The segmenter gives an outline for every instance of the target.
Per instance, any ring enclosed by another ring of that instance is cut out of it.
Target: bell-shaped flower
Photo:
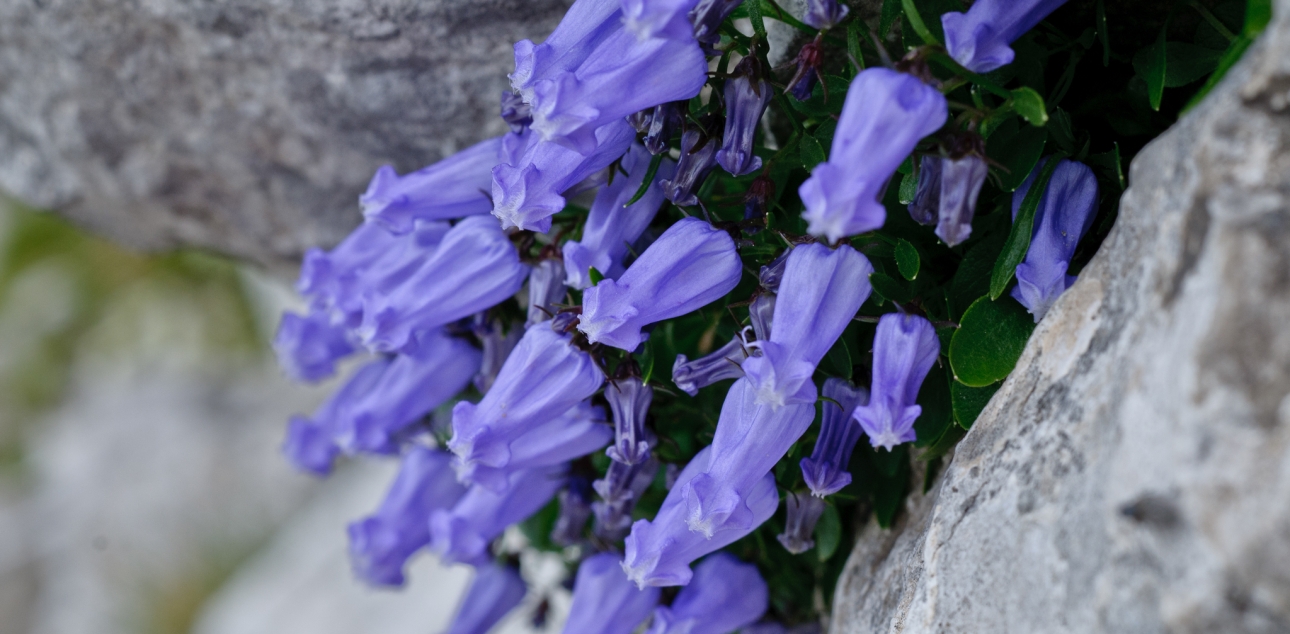
[[[747,379],[740,379],[732,385],[723,404],[711,447],[712,451],[709,466],[680,489],[687,506],[686,525],[693,531],[712,538],[719,530],[734,528],[751,530],[760,524],[754,506],[748,500],[761,481],[809,427],[814,417],[814,403],[798,403],[777,407],[759,403],[754,389]]]
[[[379,296],[395,292],[437,249],[452,227],[447,221],[426,221],[416,220],[411,232],[393,237],[392,241],[385,243],[377,256],[359,265],[350,265],[343,260],[322,255],[314,258],[306,257],[306,271],[329,271],[330,281],[324,285],[324,290],[312,296],[314,310],[328,310],[334,321],[353,331],[361,325],[365,300],[370,296]],[[370,222],[364,226],[378,226]],[[390,236],[384,229],[379,230]]]
[[[392,234],[387,228],[372,222],[364,222],[329,252],[313,247],[304,254],[300,275],[295,287],[300,294],[311,299],[311,305],[316,309],[331,309],[336,307],[342,297],[358,295],[354,289],[361,281],[360,275],[374,263],[398,250],[403,237]]]
[[[396,351],[407,345],[417,331],[427,331],[463,318],[492,306],[518,291],[529,271],[520,261],[518,253],[494,218],[487,216],[473,216],[463,220],[453,227],[429,256],[395,288],[383,293],[370,292],[364,296],[362,321],[357,332],[368,347],[380,351]]]
[[[368,220],[378,222],[397,235],[411,231],[415,220],[448,220],[490,213],[492,205],[487,194],[491,185],[491,171],[499,161],[503,138],[497,137],[479,143],[420,170],[399,177],[392,166],[386,165],[378,169],[365,193],[359,197],[363,213]]]
[[[751,514],[751,522],[715,527],[710,537],[689,529],[686,519],[689,514],[685,494],[694,478],[708,470],[714,450],[709,447],[700,451],[681,472],[653,521],[639,520],[633,524],[630,535],[626,538],[623,568],[629,578],[640,587],[686,585],[692,578],[691,563],[742,538],[773,515],[779,502],[773,475],[767,473],[743,498]]]
[[[786,521],[785,532],[777,535],[777,539],[790,553],[801,554],[811,549],[815,545],[812,537],[815,527],[825,508],[825,501],[810,494],[793,492],[786,497]]]
[[[768,339],[751,343],[760,354],[744,361],[743,370],[757,393],[757,401],[775,407],[794,402],[814,402],[817,394],[811,378],[818,363],[841,335],[872,290],[868,279],[873,269],[867,258],[846,244],[832,250],[818,243],[797,246],[791,251],[774,308],[773,328]]]
[[[563,632],[567,634],[630,634],[646,620],[659,601],[659,590],[655,588],[638,589],[623,575],[619,556],[614,553],[600,553],[586,558],[580,565],[574,581],[572,605]]]
[[[477,318],[472,330],[481,343],[482,357],[479,370],[472,382],[480,393],[488,392],[498,375],[506,360],[525,332],[525,326],[515,322],[507,329],[500,320],[484,321],[481,314]]]
[[[621,0],[625,27],[640,39],[663,38],[684,41],[693,39],[694,28],[688,16],[699,0]]]
[[[501,490],[510,474],[518,470],[556,465],[584,456],[604,447],[613,439],[613,431],[606,423],[603,409],[584,401],[556,417],[536,420],[529,429],[518,436],[505,449],[509,454],[505,460],[461,459],[455,461],[459,478],[462,482],[477,484],[495,491]]]
[[[445,634],[486,634],[512,610],[520,604],[527,592],[527,588],[518,571],[513,567],[494,563],[481,566],[476,569],[475,576]]]
[[[753,154],[754,137],[763,115],[773,96],[773,87],[765,80],[757,56],[747,56],[737,65],[731,79],[726,80],[724,92],[726,111],[725,129],[721,147],[716,154],[716,160],[726,171],[736,176],[747,174],[761,169],[762,160]]]
[[[941,181],[939,207],[939,217],[935,233],[949,246],[954,246],[967,240],[970,236],[978,196],[988,174],[988,168],[983,158],[973,153],[957,159],[949,158],[942,159]]]
[[[784,276],[787,266],[788,258],[792,251],[791,248],[769,263],[760,267],[758,277],[759,284],[763,290],[773,293],[777,293]]]
[[[744,376],[741,365],[748,356],[748,349],[740,336],[736,335],[732,340],[720,348],[705,356],[692,361],[684,354],[677,354],[672,371],[672,379],[677,388],[692,396],[697,396],[699,389],[726,379],[736,379]]]
[[[604,376],[590,355],[572,346],[570,336],[554,331],[544,323],[529,328],[502,368],[495,383],[478,404],[462,401],[453,408],[453,436],[447,446],[458,458],[459,473],[468,481],[474,481],[496,489],[498,484],[492,476],[510,469],[511,462],[522,456],[532,458],[549,453],[557,440],[602,439],[597,448],[609,442],[612,430],[589,419],[598,411],[586,405],[574,413],[569,411],[596,392],[604,381]],[[550,438],[538,438],[527,434],[543,427]],[[558,426],[560,433],[552,435],[555,429],[546,425]]]
[[[690,99],[698,94],[707,80],[707,61],[697,42],[656,38],[640,40],[625,28],[609,35],[575,71],[563,73],[536,82],[533,87],[531,130],[540,135],[543,140],[559,144],[583,154],[591,153],[597,145],[596,130],[609,123],[622,120],[632,113],[667,102]]]
[[[557,305],[562,303],[566,295],[564,280],[566,276],[564,263],[557,259],[545,259],[534,266],[529,276],[528,291],[527,326],[551,319],[558,310]]]
[[[463,497],[450,509],[435,510],[430,517],[431,548],[440,554],[442,560],[447,563],[465,563],[478,566],[489,560],[489,545],[510,525],[523,521],[546,505],[565,483],[567,465],[514,472],[500,493],[478,486],[470,486]]]
[[[684,122],[683,107],[689,107],[685,102],[668,102],[654,107],[649,118],[647,127],[642,131],[645,135],[643,141],[646,148],[653,156],[669,151],[671,139]]]
[[[514,45],[514,60],[515,70],[509,76],[513,88],[521,93],[525,100],[531,102],[533,96],[532,89],[535,82],[575,70],[586,61],[605,38],[622,29],[622,16],[619,2],[612,0],[576,0],[565,14],[558,26],[539,46],[530,40],[522,40]]]
[[[842,21],[849,13],[849,8],[836,0],[807,0],[806,11],[802,21],[815,28],[823,30],[832,28]]]
[[[743,230],[751,235],[761,231],[765,222],[765,218],[775,200],[775,187],[773,179],[767,174],[763,174],[752,181],[744,197],[744,219]]]
[[[605,397],[609,404],[614,419],[615,437],[614,444],[605,452],[612,460],[630,465],[642,462],[648,458],[652,443],[651,434],[645,426],[648,410],[653,398],[653,390],[636,377],[629,377],[614,381],[605,389]]]
[[[660,164],[654,181],[640,199],[631,205],[627,205],[641,185],[649,167],[650,156],[640,144],[634,144],[620,163],[627,176],[619,174],[598,192],[592,204],[579,241],[571,241],[562,245],[566,274],[565,284],[578,290],[591,286],[590,269],[594,268],[607,278],[616,279],[624,271],[623,260],[629,252],[629,245],[636,241],[650,224],[663,203],[663,190],[658,181],[672,177],[676,164],[666,157]]]
[[[844,379],[832,377],[825,381],[822,393],[827,400],[822,405],[823,410],[821,428],[811,456],[799,461],[804,480],[814,496],[821,497],[835,493],[851,483],[852,478],[847,468],[855,446],[862,432],[860,427],[852,418],[855,408],[868,402],[868,390],[858,387]]]
[[[671,605],[656,607],[653,622],[645,634],[729,634],[760,619],[769,606],[769,588],[755,566],[744,562],[725,552],[718,552],[706,558],[694,567],[693,577],[688,585],[679,591]]]
[[[1076,277],[1067,274],[1078,243],[1091,226],[1097,208],[1098,194],[1097,181],[1091,170],[1082,163],[1064,160],[1056,167],[1035,213],[1031,242],[1024,261],[1016,267],[1017,285],[1010,294],[1026,307],[1038,323],[1061,294],[1074,283]],[[1014,221],[1036,175],[1042,167],[1041,163],[1013,195],[1012,207]]]
[[[688,14],[690,22],[694,25],[694,38],[711,51],[721,40],[720,26],[733,11],[741,4],[743,0],[700,0]]]
[[[1016,55],[1009,45],[1040,22],[1049,14],[1064,4],[1067,0],[977,0],[967,12],[947,12],[941,18],[948,52],[959,64],[976,73],[985,73],[1011,63]]]
[[[822,67],[825,59],[823,44],[817,40],[812,40],[803,45],[794,60],[795,72],[788,82],[787,93],[791,95],[798,101],[806,101],[811,98],[816,82],[820,80]]]
[[[508,141],[502,162],[493,169],[491,189],[494,206],[492,212],[507,229],[514,227],[544,233],[551,229],[551,216],[564,209],[566,202],[564,194],[592,175],[603,170],[623,155],[630,147],[635,137],[634,131],[625,120],[616,120],[593,131],[592,149],[582,153],[556,143],[544,141],[531,130]]]
[[[571,477],[567,488],[560,491],[557,497],[560,510],[550,536],[551,543],[565,547],[577,545],[583,541],[583,532],[592,512],[590,497],[590,488],[586,480],[582,478]]]
[[[348,527],[350,558],[355,574],[369,584],[384,586],[402,586],[404,582],[404,565],[412,555],[430,542],[429,517],[434,510],[452,508],[467,490],[457,482],[450,466],[450,455],[440,450],[414,445],[403,457],[399,471],[379,508],[374,514],[352,523]]]
[[[378,379],[338,417],[335,433],[336,442],[348,453],[362,452],[384,454],[398,453],[399,433],[459,392],[467,385],[479,369],[481,353],[463,339],[448,336],[437,330],[421,334],[390,362]]]
[[[884,68],[877,67],[864,70],[851,82],[836,130],[828,160],[815,167],[810,178],[798,189],[806,208],[803,217],[808,220],[810,233],[833,241],[879,228],[885,223],[886,212],[880,200],[889,179],[922,138],[939,129],[947,119],[947,102],[941,93],[914,76]]]
[[[665,198],[679,206],[692,206],[700,204],[696,192],[716,166],[717,140],[692,127],[682,133],[681,152],[673,177],[661,181]]]
[[[596,518],[595,533],[603,540],[613,542],[625,537],[631,526],[632,519],[631,514],[641,496],[655,479],[660,463],[651,453],[644,461],[634,464],[628,464],[615,461],[610,463],[604,478],[594,481],[593,487],[603,500],[591,504]]]
[[[341,452],[336,437],[343,420],[354,403],[361,401],[379,383],[392,361],[382,357],[368,363],[356,371],[341,388],[336,391],[317,409],[312,418],[293,416],[289,423],[286,437],[282,447],[283,453],[296,468],[324,477],[330,473],[334,459]]]
[[[733,239],[724,231],[696,218],[686,218],[672,225],[616,280],[606,279],[585,291],[583,297],[583,311],[578,327],[591,343],[600,343],[629,351],[635,350],[646,337],[640,330],[650,324],[687,314],[722,297],[735,288],[742,274],[742,267]]]
[[[936,225],[939,215],[941,191],[941,170],[944,163],[943,157],[935,155],[924,155],[920,161],[915,194],[913,200],[909,203],[908,208],[911,218],[922,225]]]
[[[332,322],[331,314],[315,310],[304,316],[291,312],[284,313],[272,345],[280,366],[290,378],[303,382],[316,382],[334,374],[336,362],[354,352],[345,328]]]
[[[873,345],[872,382],[868,404],[857,406],[852,415],[868,436],[873,447],[883,447],[890,451],[895,445],[916,440],[914,423],[921,413],[921,406],[915,404],[921,384],[936,361],[941,346],[933,325],[926,319],[916,315],[889,313],[879,319]]]

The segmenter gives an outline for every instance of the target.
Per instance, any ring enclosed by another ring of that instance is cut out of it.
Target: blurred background
[[[351,577],[346,557],[345,524],[375,508],[397,465],[366,459],[345,464],[324,482],[293,471],[277,452],[289,414],[311,412],[335,384],[305,387],[289,382],[278,371],[267,345],[282,310],[296,301],[286,275],[274,276],[212,255],[189,251],[144,256],[89,235],[61,219],[0,198],[0,536],[0,634],[217,634],[369,632],[434,634],[445,627],[470,576],[468,567],[442,568],[428,554],[413,560],[408,588],[400,592],[369,590]],[[500,630],[522,633],[535,605],[525,605]],[[557,562],[524,562],[532,570]]]

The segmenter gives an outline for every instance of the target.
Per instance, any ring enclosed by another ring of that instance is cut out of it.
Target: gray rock
[[[391,163],[402,173],[423,166],[473,142],[505,130],[497,115],[497,98],[512,67],[511,44],[522,38],[542,39],[553,28],[571,0],[0,0],[0,190],[38,207],[56,209],[89,228],[127,244],[151,250],[193,244],[264,263],[293,263],[307,246],[334,243],[360,221],[355,201],[378,165]]]
[[[959,447],[930,494],[912,496],[899,526],[890,532],[866,526],[837,590],[832,632],[1290,632],[1290,327],[1290,0],[1277,0],[1277,20],[1214,95],[1136,157],[1116,228],[1090,266],[1039,326],[1016,369]]]

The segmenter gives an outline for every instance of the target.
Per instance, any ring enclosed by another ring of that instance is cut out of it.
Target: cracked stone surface
[[[414,170],[473,142],[505,131],[495,110],[512,64],[511,43],[524,37],[539,40],[552,30],[570,0],[0,0],[0,190],[36,207],[58,210],[82,225],[131,246],[157,250],[182,245],[204,247],[267,264],[293,264],[307,246],[333,244],[361,220],[355,202],[377,166],[389,163],[402,172]]]
[[[1278,0],[1275,22],[1213,95],[1135,158],[1117,224],[1101,251],[1037,329],[1020,362],[962,443],[928,496],[913,494],[897,527],[885,532],[872,523],[865,527],[838,587],[831,633],[880,632],[1290,632],[1290,301],[1290,0]]]

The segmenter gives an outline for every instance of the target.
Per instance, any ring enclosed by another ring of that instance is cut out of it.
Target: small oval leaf
[[[816,166],[826,160],[826,156],[823,147],[818,140],[811,136],[803,136],[800,141],[800,152],[804,168],[809,172]]]
[[[816,551],[820,562],[827,561],[836,552],[841,541],[842,528],[839,515],[835,507],[831,504],[826,506],[815,531]]]
[[[1009,296],[995,302],[984,296],[972,304],[965,313],[950,345],[950,363],[956,379],[968,387],[985,387],[1004,379],[1015,366],[1035,325],[1031,316],[1020,304]]]
[[[895,250],[895,257],[899,271],[904,278],[911,281],[915,280],[919,272],[921,263],[919,254],[916,248],[909,242],[900,238]]]
[[[1043,97],[1036,91],[1027,86],[1011,91],[1013,105],[1013,109],[1028,122],[1037,127],[1044,126],[1048,120],[1048,115]]]
[[[1001,386],[1001,382],[995,383],[985,387],[971,387],[955,380],[951,386],[951,398],[955,422],[964,429],[970,429],[991,398]]]

